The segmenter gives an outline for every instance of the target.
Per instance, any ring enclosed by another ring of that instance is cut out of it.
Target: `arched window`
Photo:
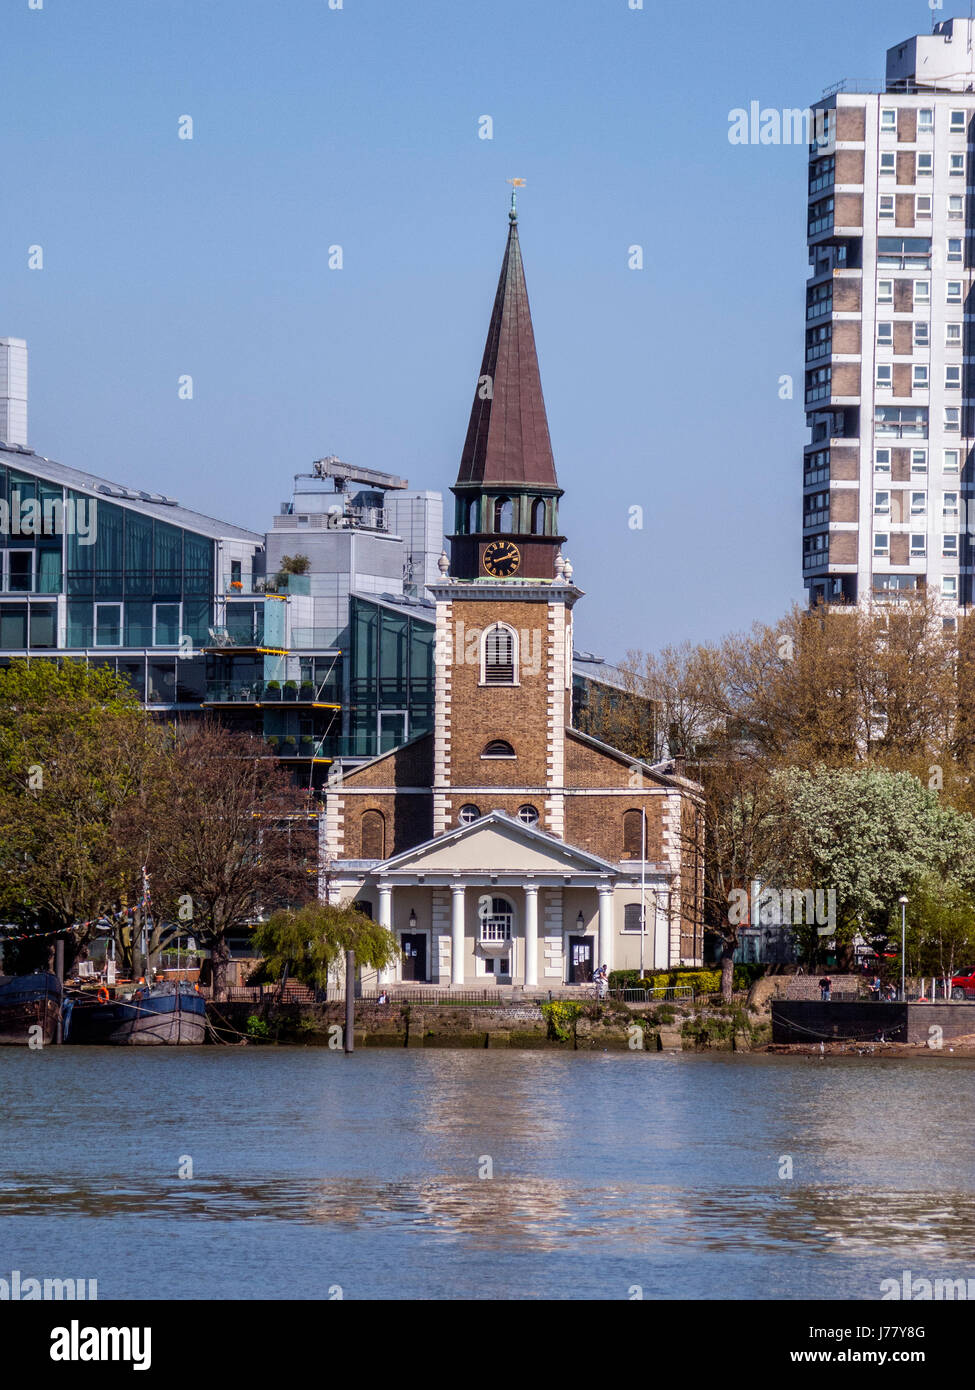
[[[465,804],[460,809],[458,816],[458,822],[463,825],[470,824],[480,818],[481,813],[478,807],[473,804]]]
[[[493,513],[493,530],[497,533],[506,533],[512,531],[513,515],[513,503],[509,497],[503,496],[495,499]]]
[[[381,812],[374,810],[368,810],[363,813],[361,821],[361,858],[366,859],[372,859],[381,860],[385,858],[385,820]]]
[[[537,808],[529,804],[525,804],[520,807],[518,813],[518,817],[521,822],[527,825],[532,826],[537,824],[539,820],[539,814]]]
[[[514,913],[512,905],[507,899],[495,897],[490,900],[490,911],[480,911],[481,924],[480,939],[485,942],[498,942],[510,940]],[[484,907],[488,905],[485,900]]]
[[[516,754],[511,744],[504,740],[492,740],[486,745],[481,754],[481,758],[514,758]]]
[[[621,856],[625,859],[631,858],[640,859],[643,849],[643,813],[637,809],[632,809],[625,812],[623,818],[623,852]]]
[[[479,529],[479,516],[480,498],[474,497],[468,501],[466,509],[466,533],[470,535],[476,533]]]
[[[500,623],[496,623],[485,631],[482,648],[482,684],[491,685],[517,685],[517,636],[514,629]]]
[[[542,498],[535,498],[531,505],[530,524],[531,533],[535,535],[543,534],[545,529],[545,500]]]

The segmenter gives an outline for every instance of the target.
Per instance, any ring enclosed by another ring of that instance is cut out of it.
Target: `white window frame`
[[[886,151],[880,153],[879,158],[878,171],[881,176],[895,175],[896,171],[896,156],[894,151]]]
[[[960,433],[960,407],[945,407],[943,428],[945,432]]]
[[[921,131],[929,132],[934,130],[934,108],[918,108],[918,122],[917,129]]]
[[[959,538],[957,533],[946,533],[942,535],[942,557],[949,559],[958,559],[959,555]]]
[[[891,194],[887,195],[885,194],[878,197],[878,219],[888,221],[895,219],[895,195]]]
[[[880,113],[880,132],[884,134],[896,133],[897,127],[897,108],[881,108]]]
[[[957,600],[958,590],[957,576],[952,576],[946,575],[942,577],[942,598]]]
[[[0,552],[0,589],[4,594],[25,595],[34,593],[37,580],[37,548],[33,547],[10,547]],[[10,588],[10,559],[11,555],[26,555],[30,557],[28,587],[15,589]]]
[[[491,688],[511,688],[520,685],[520,656],[518,635],[516,630],[508,624],[499,621],[489,625],[482,634],[480,645],[480,685]],[[505,631],[510,635],[512,643],[512,679],[504,681],[487,681],[487,647],[490,634]]]
[[[915,221],[928,219],[932,217],[932,195],[917,195],[915,199]]]
[[[891,495],[889,490],[874,490],[874,516],[890,516],[891,508],[890,501]]]
[[[960,364],[947,364],[945,367],[945,390],[961,390],[961,375],[962,369]]]
[[[912,491],[910,495],[910,515],[913,516],[925,515],[927,510],[927,496],[926,491]]]
[[[179,601],[163,600],[153,603],[153,622],[152,627],[153,647],[160,647],[164,650],[174,647],[179,647],[182,630],[182,605]],[[162,643],[158,641],[159,608],[177,608],[178,620],[178,631],[175,643],[170,642]]]
[[[879,279],[877,282],[877,304],[892,304],[894,296],[893,288],[894,284],[893,279]],[[885,288],[889,292],[885,293]]]
[[[875,448],[874,472],[883,475],[889,475],[891,471],[892,452],[890,448]],[[886,458],[882,460],[880,455],[886,455]]]
[[[916,348],[926,348],[930,346],[930,323],[926,320],[915,320],[913,324],[913,346]]]
[[[961,263],[963,259],[963,238],[948,238],[946,245],[946,264]],[[951,248],[954,246],[958,246],[956,251]]]
[[[892,389],[892,364],[877,364],[876,367],[875,389],[879,390],[888,389]]]
[[[933,176],[933,154],[930,152],[918,152],[917,158],[916,171],[917,175],[925,177]]]
[[[909,555],[910,559],[921,559],[926,558],[927,554],[926,537],[925,533],[911,533],[910,538]]]
[[[930,385],[930,372],[927,364],[917,364],[912,365],[912,390],[927,390]]]
[[[946,347],[951,348],[961,348],[963,343],[962,334],[962,323],[946,323]]]
[[[889,533],[885,532],[875,532],[873,540],[873,556],[876,558],[886,558],[889,554]]]
[[[893,347],[893,321],[878,321],[876,326],[877,328],[877,347]]]
[[[929,306],[931,302],[930,285],[930,280],[915,280],[913,283],[913,302],[915,306],[920,305]]]
[[[956,110],[951,111],[949,117],[949,134],[965,134],[967,125],[967,114],[965,110]]]
[[[912,476],[921,476],[927,474],[927,450],[922,448],[911,449],[911,455],[910,470]]]
[[[949,156],[949,177],[965,177],[965,155],[961,153],[951,153]]]
[[[958,280],[946,280],[946,303],[950,305],[955,304],[961,304],[963,296],[963,288],[962,281]]]
[[[950,491],[943,494],[942,516],[947,517],[959,517],[959,493],[954,491]]]
[[[945,449],[943,452],[943,472],[948,473],[959,473],[960,450],[956,449]]]
[[[962,195],[949,195],[947,199],[947,214],[948,220],[962,220],[964,213],[964,199]]]

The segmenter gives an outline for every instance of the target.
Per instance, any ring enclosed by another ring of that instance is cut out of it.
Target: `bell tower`
[[[455,522],[451,540],[450,577],[461,580],[490,579],[552,580],[557,577],[556,560],[565,537],[559,534],[558,503],[563,491],[558,486],[546,414],[518,233],[516,192],[513,188],[507,242],[456,485],[452,488],[455,498]]]
[[[563,838],[565,822],[565,733],[571,722],[572,676],[572,607],[582,593],[572,583],[572,564],[562,556],[557,507],[562,494],[555,472],[518,237],[517,212],[513,193],[506,249],[456,486],[456,519],[450,558],[440,556],[441,582],[427,587],[437,604],[436,687],[434,731],[433,826],[436,835],[487,809],[502,809]]]

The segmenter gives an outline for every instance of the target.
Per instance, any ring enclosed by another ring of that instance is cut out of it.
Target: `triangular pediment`
[[[586,874],[601,876],[617,872],[617,866],[546,833],[525,825],[503,812],[495,811],[468,825],[455,829],[389,859],[374,871],[380,873],[465,873],[480,872],[552,874]]]

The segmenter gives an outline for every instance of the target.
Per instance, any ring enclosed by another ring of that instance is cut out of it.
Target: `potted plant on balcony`
[[[302,735],[300,739],[300,746],[301,756],[305,758],[311,758],[314,754],[314,738],[310,735]]]
[[[292,701],[297,700],[298,690],[298,682],[294,680],[287,680],[284,686],[285,698]]]
[[[265,693],[268,699],[276,700],[281,698],[281,686],[279,681],[275,680],[270,680],[265,683]]]
[[[271,735],[267,737],[266,741],[274,753],[278,752],[280,740],[277,735]]]
[[[312,702],[315,698],[315,688],[314,683],[310,680],[302,680],[300,688],[300,699],[304,702]]]
[[[232,591],[237,592],[242,592],[243,584],[241,580],[231,580],[229,586]]]
[[[282,747],[282,752],[284,756],[295,756],[297,749],[297,742],[295,736],[289,735],[284,737]]]

